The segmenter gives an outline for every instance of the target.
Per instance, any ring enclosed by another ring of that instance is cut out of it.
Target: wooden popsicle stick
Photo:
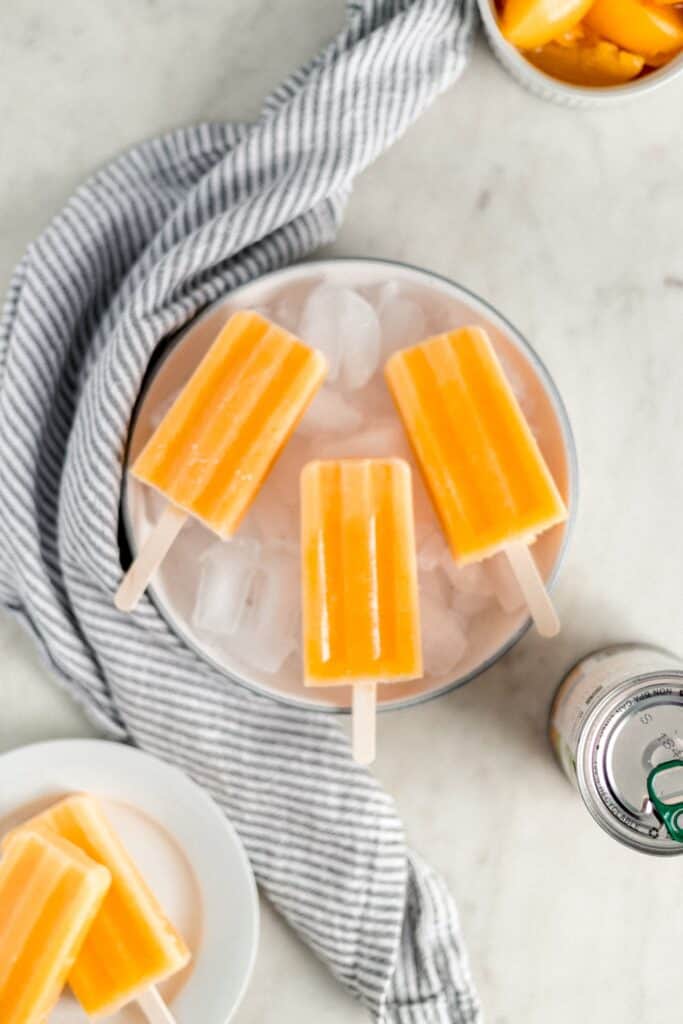
[[[176,1024],[176,1020],[159,993],[156,987],[152,986],[140,995],[136,1000],[140,1008],[150,1024]]]
[[[129,612],[135,608],[154,573],[160,565],[188,517],[188,513],[168,503],[162,514],[123,579],[115,595],[114,604],[120,611]]]
[[[504,550],[514,574],[521,589],[533,620],[540,635],[544,637],[553,637],[560,632],[560,622],[529,547],[522,542],[515,542],[506,546]]]
[[[373,682],[355,682],[353,686],[352,715],[352,748],[354,760],[360,765],[368,765],[374,762],[376,754],[376,700],[377,684]]]

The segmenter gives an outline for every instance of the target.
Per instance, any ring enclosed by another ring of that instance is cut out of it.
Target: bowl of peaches
[[[478,0],[487,36],[497,58],[518,81],[540,96],[575,106],[601,106],[650,91],[683,74],[683,0],[518,0]]]

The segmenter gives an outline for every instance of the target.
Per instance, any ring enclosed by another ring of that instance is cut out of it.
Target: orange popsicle
[[[230,319],[136,460],[131,475],[160,492],[170,504],[119,589],[115,603],[123,611],[134,607],[155,568],[159,565],[188,515],[194,516],[224,539],[233,535],[279,453],[288,440],[326,374],[325,357],[255,312],[241,311]]]
[[[468,326],[430,339],[393,355],[385,367],[386,378],[425,477],[455,558],[461,565],[493,555],[511,541],[520,540],[530,544],[539,533],[566,518],[567,511],[536,442],[484,330]]]
[[[418,678],[422,671],[410,469],[401,459],[352,459],[309,463],[302,472],[301,486],[302,581],[305,685],[353,685],[354,717],[354,753],[365,764],[374,757],[374,707],[376,683]]]
[[[326,373],[324,356],[255,312],[242,311],[232,316],[132,467],[132,475],[161,492],[169,501],[197,518],[223,538],[232,536],[279,452],[289,438]]]
[[[484,330],[468,326],[427,340],[414,347],[395,353],[386,364],[385,376],[422,469],[456,562],[463,564],[478,561],[504,549],[509,556],[532,542],[540,532],[564,520],[568,513],[536,442]],[[529,592],[519,579],[533,613]]]
[[[4,853],[0,866],[0,1021],[4,1024],[41,1024],[57,1002],[69,972],[98,911],[111,881],[109,872],[66,841],[37,828],[16,833],[3,845]]]
[[[96,917],[68,977],[71,988],[88,1015],[94,1018],[111,1014],[125,1004],[138,998],[152,986],[183,968],[190,959],[190,953],[181,937],[167,918],[97,802],[92,797],[77,795],[61,801],[30,821],[14,834],[21,835],[26,827],[39,827],[50,830],[79,848],[90,858],[106,867],[112,878],[112,884]]]

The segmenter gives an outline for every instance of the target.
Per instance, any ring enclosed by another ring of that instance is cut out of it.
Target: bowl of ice
[[[186,524],[154,580],[149,594],[173,630],[231,681],[298,706],[333,711],[349,709],[349,688],[305,688],[302,681],[299,549],[299,475],[310,459],[399,455],[411,463],[413,479],[424,664],[423,678],[379,687],[378,702],[384,709],[406,706],[441,694],[474,678],[512,647],[530,626],[526,609],[502,555],[462,569],[455,566],[382,376],[383,365],[391,352],[443,331],[470,323],[486,327],[570,512],[569,522],[544,533],[532,548],[541,573],[551,586],[559,570],[576,506],[576,452],[567,415],[554,382],[528,342],[488,304],[456,284],[428,272],[376,259],[335,259],[300,264],[262,277],[218,301],[173,340],[149,373],[133,421],[126,458],[132,462],[229,317],[238,309],[256,309],[326,354],[330,375],[271,471],[236,536],[224,542],[194,519]],[[123,519],[131,552],[137,551],[160,514],[160,497],[128,476],[123,497]]]

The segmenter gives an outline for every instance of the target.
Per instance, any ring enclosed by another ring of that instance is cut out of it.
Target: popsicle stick
[[[188,513],[168,503],[161,516],[120,584],[114,599],[114,604],[120,611],[129,612],[135,608],[154,573],[160,565],[188,517]]]
[[[361,765],[368,765],[374,762],[376,754],[376,697],[377,687],[376,683],[364,682],[355,682],[353,686],[352,717],[352,747],[354,760]]]
[[[527,545],[521,542],[514,542],[503,548],[521,589],[533,620],[540,635],[546,637],[556,636],[560,630],[559,618],[548,594],[532,554]]]
[[[150,1024],[176,1024],[175,1018],[163,1000],[156,987],[152,986],[140,995],[137,999],[137,1003]]]

